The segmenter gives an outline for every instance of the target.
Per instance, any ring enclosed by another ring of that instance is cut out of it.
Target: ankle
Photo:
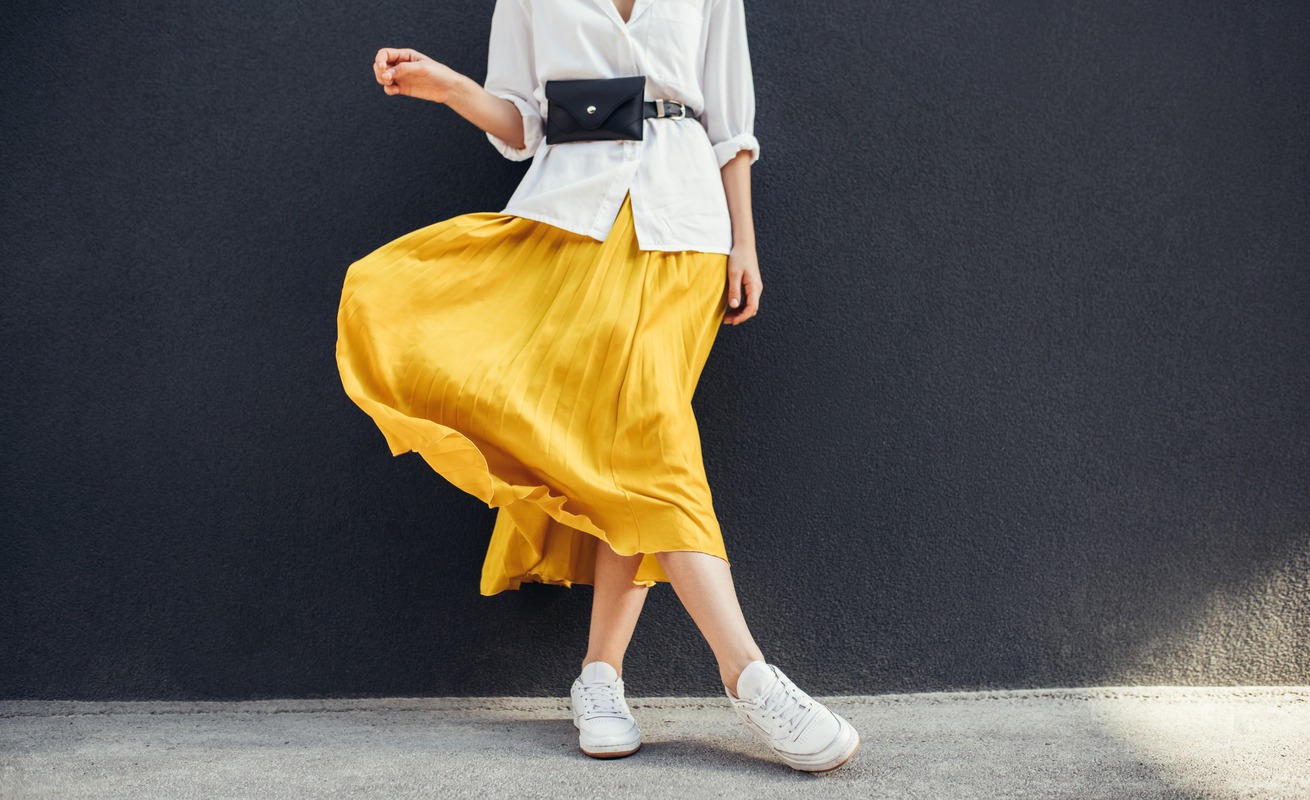
[[[598,661],[607,663],[614,668],[618,677],[622,678],[622,658],[615,659],[599,656],[593,656],[587,655],[582,662],[581,667],[585,668],[587,664]]]
[[[729,690],[733,697],[738,697],[737,684],[743,670],[753,661],[765,661],[764,655],[756,649],[753,653],[749,652],[738,656],[731,660],[726,660],[720,663],[720,673],[723,684]]]

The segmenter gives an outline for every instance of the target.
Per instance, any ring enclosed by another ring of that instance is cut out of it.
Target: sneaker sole
[[[641,748],[642,743],[639,739],[634,747],[628,744],[606,745],[591,750],[579,744],[579,751],[594,758],[607,759],[631,755]],[[575,728],[580,728],[576,717],[572,720]]]
[[[851,725],[843,718],[838,715],[843,731],[848,731],[854,737],[854,741],[850,748],[838,762],[830,766],[815,766],[795,763],[783,757],[784,763],[796,770],[812,773],[822,773],[836,770],[851,760],[858,749],[860,742],[860,737]]]
[[[830,772],[843,766],[851,760],[858,749],[860,741],[857,733],[855,745],[844,759],[833,767],[822,769],[802,769],[802,771],[810,772],[816,774]]]
[[[641,745],[640,744],[630,749],[619,751],[591,751],[579,746],[579,750],[590,757],[602,759],[609,759],[622,757],[630,755],[636,752],[640,749]]]

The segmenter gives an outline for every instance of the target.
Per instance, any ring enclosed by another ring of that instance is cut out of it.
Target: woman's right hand
[[[409,48],[382,48],[377,53],[373,66],[376,79],[388,95],[400,94],[445,104],[453,89],[466,77],[442,63]]]

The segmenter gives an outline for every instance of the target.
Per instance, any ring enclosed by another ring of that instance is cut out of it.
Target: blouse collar
[[[639,16],[654,0],[635,0],[628,22],[625,23],[617,8],[612,0],[594,0],[592,1],[603,7],[603,9],[618,26],[623,27],[629,27],[636,21]]]

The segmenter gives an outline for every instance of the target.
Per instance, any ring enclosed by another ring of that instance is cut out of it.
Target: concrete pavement
[[[112,702],[0,701],[0,798],[182,799],[187,798],[551,798],[679,797],[964,798],[1027,797],[1107,798],[1310,798],[1310,687],[1170,688],[1111,688],[825,697],[861,731],[862,747],[845,767],[821,776],[797,773],[779,763],[734,716],[725,698],[628,698],[646,739],[641,750],[625,759],[595,760],[580,754],[565,698],[415,698],[230,702]]]

